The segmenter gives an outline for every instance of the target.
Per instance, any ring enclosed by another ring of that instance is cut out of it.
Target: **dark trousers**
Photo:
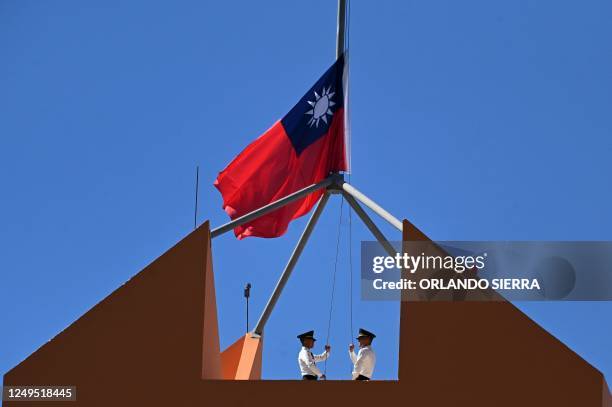
[[[368,381],[371,379],[367,377],[362,375],[360,375],[354,380],[364,381]]]
[[[318,377],[314,375],[303,375],[302,378],[302,380],[316,380],[314,381],[318,380]]]

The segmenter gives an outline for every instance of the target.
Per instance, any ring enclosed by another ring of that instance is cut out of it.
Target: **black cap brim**
[[[361,334],[360,336],[359,334],[357,338],[356,336],[356,339],[365,338],[370,338],[374,339],[375,337],[376,336],[372,335]]]

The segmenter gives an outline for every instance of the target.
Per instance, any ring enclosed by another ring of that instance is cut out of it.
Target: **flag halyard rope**
[[[337,237],[335,258],[334,263],[334,267],[332,279],[332,285],[330,303],[328,321],[326,340],[326,345],[329,344],[331,325],[335,293],[335,289],[336,277],[338,265],[338,261],[340,249],[341,233],[342,217],[344,202],[344,198],[342,196],[340,206],[340,213],[338,225],[338,230]],[[326,376],[327,368],[327,357],[324,363],[324,373]]]

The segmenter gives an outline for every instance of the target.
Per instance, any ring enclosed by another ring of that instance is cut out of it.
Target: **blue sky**
[[[189,232],[193,225],[193,190],[195,166],[200,165],[200,219],[218,225],[226,221],[218,192],[211,185],[217,173],[244,147],[288,111],[335,58],[335,1],[323,0],[305,2],[117,1],[21,1],[0,2],[0,327],[0,372],[10,369]],[[351,81],[353,183],[400,218],[406,217],[436,240],[612,240],[612,189],[610,185],[612,142],[612,3],[604,1],[387,1],[354,3],[351,10]],[[297,333],[314,328],[319,338],[326,338],[340,199],[333,198],[267,326],[264,360],[265,378],[296,378]],[[252,320],[260,312],[306,221],[300,218],[282,239],[235,239],[228,234],[213,242],[222,346],[228,346],[244,332],[242,286],[252,282]],[[520,303],[526,313],[611,378],[612,303]],[[377,378],[396,378],[398,304],[358,301],[358,287],[354,287],[354,329],[361,326],[377,333]],[[351,338],[349,315],[348,223],[344,220],[330,339],[333,353],[327,368],[330,378],[349,378],[350,364],[345,349]],[[363,225],[353,222],[354,271],[358,276],[359,241],[371,239]],[[382,228],[392,239],[398,233],[381,223]]]

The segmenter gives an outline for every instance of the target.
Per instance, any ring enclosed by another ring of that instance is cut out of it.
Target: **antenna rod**
[[[249,330],[249,301],[251,285],[250,283],[247,283],[244,290],[244,296],[246,300],[246,331],[248,334]]]
[[[196,166],[196,174],[195,195],[195,200],[194,221],[194,231],[197,227],[197,219],[198,205],[199,185],[199,166]]]

